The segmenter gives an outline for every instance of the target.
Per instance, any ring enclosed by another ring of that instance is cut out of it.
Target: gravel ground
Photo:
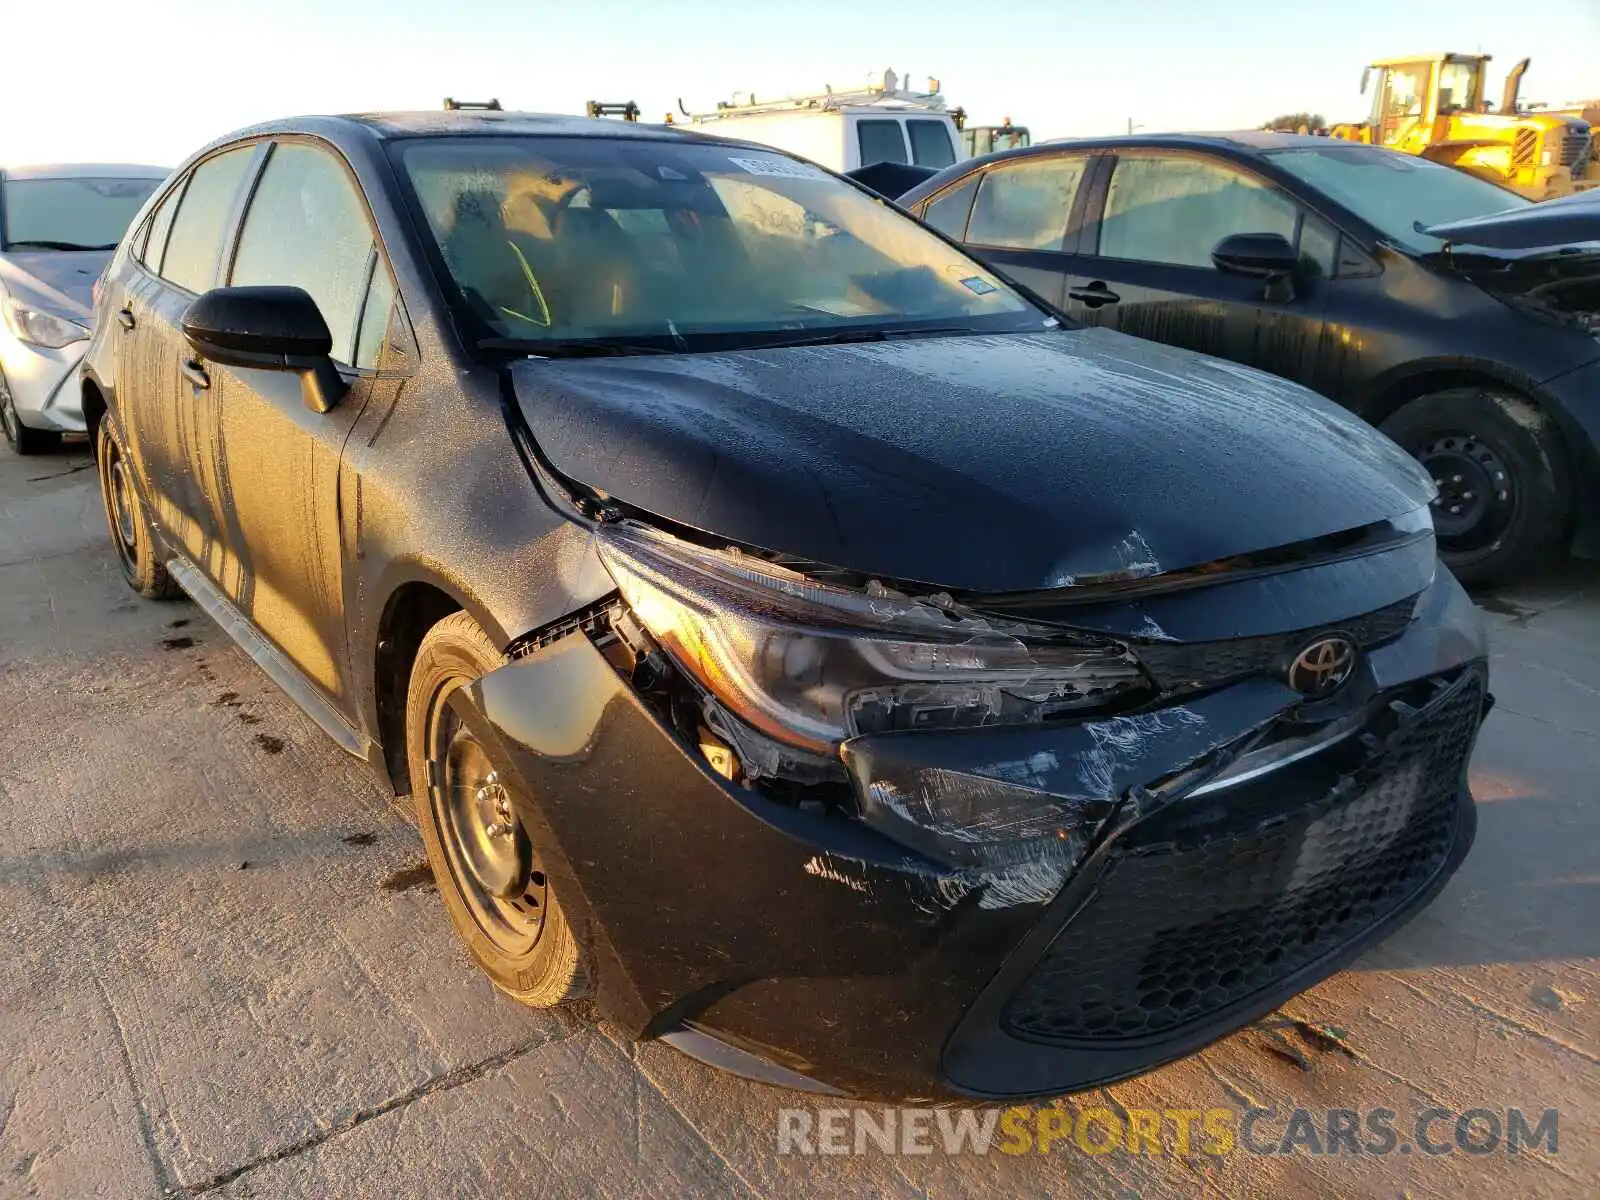
[[[1481,598],[1492,630],[1497,698],[1472,770],[1481,809],[1480,841],[1463,869],[1429,910],[1372,954],[1255,1027],[1147,1077],[1064,1102],[1065,1112],[1273,1107],[1254,1135],[1258,1146],[1283,1136],[1292,1109],[1309,1108],[1319,1129],[1328,1109],[1392,1108],[1402,1144],[1427,1109],[1559,1110],[1558,1152],[1327,1154],[1086,1154],[1066,1140],[1048,1154],[959,1153],[777,1154],[780,1108],[821,1120],[825,1103],[724,1077],[657,1045],[632,1045],[586,1011],[530,1012],[497,995],[457,948],[409,820],[192,605],[141,602],[121,585],[108,547],[91,465],[82,448],[30,460],[0,450],[0,956],[0,1197],[347,1196],[1043,1195],[1112,1196],[1335,1194],[1343,1196],[1596,1195],[1600,1171],[1600,617],[1600,569],[1574,565],[1537,584]],[[1441,1120],[1431,1134],[1449,1146],[1454,1125]]]

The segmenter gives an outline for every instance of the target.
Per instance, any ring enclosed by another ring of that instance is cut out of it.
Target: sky
[[[1290,0],[850,0],[613,0],[609,3],[530,0],[5,0],[0,29],[0,162],[125,161],[172,166],[212,138],[263,119],[311,113],[438,108],[446,95],[530,111],[581,113],[586,100],[638,101],[647,120],[658,120],[681,99],[692,112],[709,109],[738,90],[785,95],[860,85],[890,67],[920,86],[931,74],[977,124],[1011,117],[1040,139],[1126,131],[1214,130],[1255,126],[1283,112],[1318,111],[1331,120],[1358,120],[1367,106],[1359,91],[1361,68],[1373,58],[1447,51],[1491,53],[1489,95],[1498,97],[1504,72],[1520,57],[1532,56],[1522,96],[1559,104],[1600,96],[1600,0],[1546,0],[1522,20],[1501,0],[1348,0],[1327,4]]]

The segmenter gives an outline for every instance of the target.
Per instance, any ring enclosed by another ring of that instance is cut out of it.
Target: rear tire
[[[1474,387],[1440,391],[1412,400],[1382,424],[1381,429],[1425,465],[1441,490],[1432,508],[1440,556],[1463,583],[1479,587],[1500,584],[1527,577],[1556,558],[1570,537],[1574,489],[1568,460],[1558,430],[1548,416],[1528,400],[1509,391]]]
[[[0,372],[0,430],[19,455],[29,456],[46,454],[59,449],[62,443],[62,435],[56,431],[33,429],[23,424],[16,411],[13,398],[4,375]]]
[[[418,823],[434,875],[453,924],[473,958],[499,990],[530,1007],[549,1007],[587,994],[586,962],[531,840],[500,779],[500,767],[448,706],[451,694],[508,662],[468,613],[459,612],[437,623],[422,639],[412,672],[406,712],[407,756]]]
[[[101,495],[110,535],[124,579],[133,590],[149,600],[168,600],[184,595],[159,560],[154,539],[144,513],[120,437],[111,414],[106,413],[96,427],[95,455]]]

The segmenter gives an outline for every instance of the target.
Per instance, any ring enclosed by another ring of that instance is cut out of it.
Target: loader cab
[[[1365,93],[1376,78],[1369,121],[1373,143],[1416,153],[1431,140],[1434,124],[1440,117],[1485,113],[1485,66],[1490,56],[1446,54],[1386,60],[1370,65],[1363,74],[1362,89]]]

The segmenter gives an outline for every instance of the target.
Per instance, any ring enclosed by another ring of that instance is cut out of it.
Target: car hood
[[[18,300],[83,323],[87,323],[92,311],[92,287],[112,256],[113,251],[31,251],[13,250],[0,255],[0,288]]]
[[[1554,200],[1519,207],[1483,216],[1429,226],[1421,231],[1452,244],[1506,250],[1526,250],[1567,246],[1588,242],[1600,245],[1600,188]]]
[[[1511,304],[1542,317],[1592,332],[1600,329],[1600,191],[1592,191],[1482,217],[1430,227],[1425,231],[1448,242],[1446,249],[1430,258],[1435,264],[1475,282]]]
[[[1068,586],[1094,577],[1139,578],[1381,521],[1427,503],[1432,482],[1398,447],[1348,413],[1297,385],[1237,365],[1098,329],[701,354],[518,362],[511,368],[516,398],[543,456],[561,474],[635,508],[731,541],[881,577],[966,591],[1024,591]]]

